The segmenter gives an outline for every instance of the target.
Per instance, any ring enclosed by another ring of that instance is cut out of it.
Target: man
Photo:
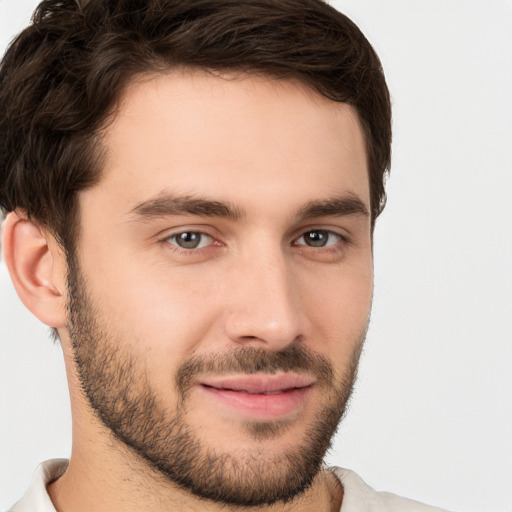
[[[73,418],[73,446],[70,461],[50,461],[38,468],[33,485],[12,511],[197,510],[419,511],[438,510],[385,493],[376,493],[352,472],[321,465],[350,395],[369,318],[373,284],[372,232],[384,204],[384,177],[390,161],[391,122],[389,96],[378,58],[360,31],[344,16],[319,0],[46,1],[39,6],[32,24],[10,46],[0,72],[0,204],[7,215],[3,227],[4,256],[16,290],[27,308],[55,331],[62,344],[70,388]]]

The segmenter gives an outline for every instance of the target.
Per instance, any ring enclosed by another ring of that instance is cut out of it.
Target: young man
[[[35,14],[34,21],[9,47],[0,74],[0,204],[7,215],[3,227],[4,256],[21,301],[61,340],[67,369],[73,414],[73,446],[70,461],[48,461],[38,469],[32,486],[11,511],[84,511],[141,510],[418,511],[439,510],[372,489],[350,471],[323,467],[321,463],[350,396],[369,319],[373,284],[372,235],[375,221],[384,206],[384,177],[390,163],[391,121],[389,97],[379,60],[362,34],[347,18],[320,0],[44,1]]]

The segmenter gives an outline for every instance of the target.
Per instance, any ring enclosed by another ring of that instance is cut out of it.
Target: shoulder
[[[339,479],[342,484],[344,490],[343,503],[340,512],[447,512],[445,510],[420,503],[416,501],[398,496],[387,492],[377,492],[367,484],[355,473],[349,470],[336,467],[330,469]]]

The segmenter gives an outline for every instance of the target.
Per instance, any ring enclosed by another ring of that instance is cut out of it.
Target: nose
[[[300,339],[307,333],[307,317],[302,310],[298,285],[294,278],[291,266],[281,253],[270,258],[255,253],[245,262],[240,262],[231,274],[228,287],[229,303],[226,313],[224,326],[226,335],[233,342],[274,351],[282,350],[288,345]]]

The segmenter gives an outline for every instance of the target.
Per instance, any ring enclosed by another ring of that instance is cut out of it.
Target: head
[[[76,408],[91,412],[97,420],[96,435],[108,432],[155,473],[202,498],[245,506],[289,500],[306,489],[315,478],[350,394],[369,317],[372,286],[371,233],[385,202],[384,180],[390,159],[390,99],[378,58],[355,24],[320,0],[67,1],[42,1],[31,25],[12,42],[0,70],[0,204],[5,212],[16,212],[6,224],[6,258],[20,295],[35,313],[58,332],[69,355],[69,376],[85,394]],[[25,284],[40,272],[38,283],[52,307],[51,314],[38,309],[44,301],[27,298],[37,286]],[[32,249],[33,259],[18,256]],[[38,238],[39,250],[27,239]]]
[[[100,131],[113,119],[124,88],[135,76],[151,72],[164,72],[177,68],[202,69],[214,73],[230,71],[249,76],[255,74],[298,81],[330,100],[351,105],[357,114],[365,136],[370,184],[372,224],[385,205],[384,181],[390,162],[391,124],[390,100],[379,59],[362,33],[348,18],[320,0],[287,0],[243,1],[217,0],[117,2],[107,1],[67,0],[42,2],[34,14],[32,24],[13,41],[3,60],[0,72],[0,205],[4,212],[23,210],[29,217],[50,230],[66,248],[71,248],[77,235],[79,223],[77,193],[99,182],[103,171]]]

